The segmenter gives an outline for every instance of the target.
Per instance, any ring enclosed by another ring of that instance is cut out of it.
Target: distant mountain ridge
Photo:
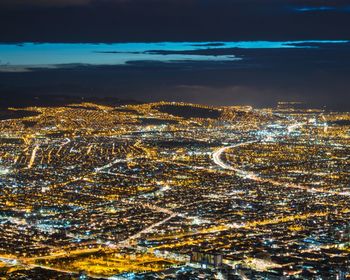
[[[8,93],[6,94],[1,94],[0,99],[0,109],[5,110],[10,107],[22,108],[34,106],[54,107],[61,106],[65,106],[71,104],[85,102],[89,102],[104,105],[118,106],[122,105],[133,104],[141,104],[142,102],[130,99],[123,99],[112,97],[86,97],[78,96],[56,95],[45,95],[23,94],[12,94]]]

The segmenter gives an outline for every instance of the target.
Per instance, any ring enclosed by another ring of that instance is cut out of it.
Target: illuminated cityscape
[[[350,275],[350,133],[350,114],[320,109],[306,109],[298,102],[281,102],[273,109],[257,109],[247,106],[209,106],[186,103],[165,102],[112,105],[86,102],[65,105],[18,108],[8,108],[8,116],[2,115],[0,123],[0,279],[308,279],[348,279]]]
[[[350,280],[350,0],[0,0],[0,280]]]

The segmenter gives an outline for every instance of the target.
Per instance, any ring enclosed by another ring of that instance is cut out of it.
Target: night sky
[[[338,110],[350,110],[350,1],[308,0],[152,0],[0,0],[0,94],[58,94],[96,96],[112,96],[143,101],[160,100],[177,100],[218,105],[250,104],[256,106],[272,106],[278,101],[306,101],[312,106],[324,106]],[[169,45],[161,42],[186,42]],[[145,43],[134,45],[129,43]]]

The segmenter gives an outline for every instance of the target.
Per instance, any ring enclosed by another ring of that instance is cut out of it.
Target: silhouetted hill
[[[75,103],[86,102],[90,102],[98,104],[105,105],[117,106],[129,104],[140,104],[140,102],[133,100],[125,100],[117,98],[111,97],[86,97],[76,96],[54,95],[43,95],[21,94],[12,94],[1,94],[0,103],[0,109],[5,109],[9,107],[24,108],[24,107],[37,106],[53,107],[60,106],[64,106]]]

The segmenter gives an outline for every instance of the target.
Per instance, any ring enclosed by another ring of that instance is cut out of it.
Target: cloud
[[[27,67],[17,66],[16,66],[0,66],[0,73],[16,73],[29,72],[32,70],[28,68]]]
[[[342,6],[338,7],[334,6],[307,6],[303,7],[297,7],[293,8],[294,11],[303,13],[312,12],[327,12],[331,11],[342,12],[350,12],[350,6]]]
[[[5,42],[128,42],[190,41],[229,41],[242,40],[246,41],[259,40],[267,41],[316,39],[345,39],[350,37],[350,20],[348,13],[331,11],[327,12],[297,12],[295,8],[328,6],[333,7],[345,7],[349,5],[335,0],[330,3],[318,0],[178,0],[0,0],[0,41]]]

